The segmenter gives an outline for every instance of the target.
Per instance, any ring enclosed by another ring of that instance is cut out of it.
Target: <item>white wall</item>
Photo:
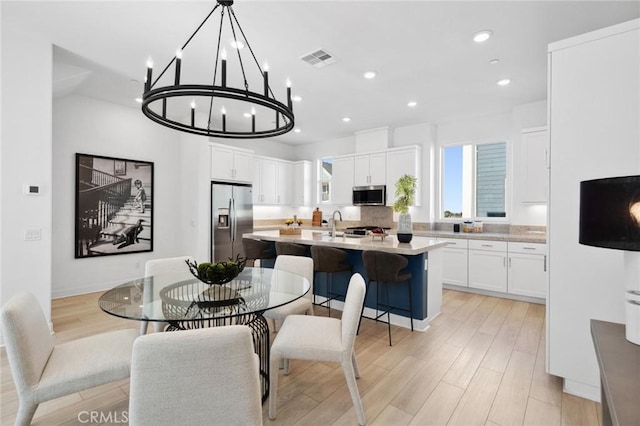
[[[103,290],[129,279],[144,275],[144,264],[147,259],[184,255],[182,208],[179,194],[190,193],[196,187],[196,183],[182,184],[182,166],[179,133],[151,122],[138,110],[80,96],[70,96],[55,101],[53,111],[53,240],[52,297],[57,297]],[[75,153],[81,153],[154,162],[153,225],[153,252],[74,259],[74,225]],[[198,170],[192,166],[187,170]]]
[[[297,154],[294,146],[273,140],[269,139],[258,139],[236,140],[231,141],[228,139],[211,137],[210,141],[215,143],[224,144],[234,147],[248,149],[254,151],[255,155],[267,156],[287,160],[297,160]]]
[[[0,303],[4,304],[9,298],[21,291],[30,291],[37,297],[45,313],[46,318],[50,320],[51,293],[52,199],[51,177],[52,173],[51,118],[52,66],[52,48],[49,42],[15,28],[5,19],[0,30],[2,32],[0,53],[2,57],[1,82],[2,127],[0,135],[1,156],[0,177],[1,216],[0,229],[1,238]],[[40,185],[42,195],[28,196],[23,194],[23,184]],[[24,241],[25,229],[41,229],[40,241]]]

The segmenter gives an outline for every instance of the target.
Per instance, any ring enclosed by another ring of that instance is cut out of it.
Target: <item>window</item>
[[[441,197],[441,218],[471,218],[506,217],[507,142],[502,142],[489,143],[456,145],[442,148]]]
[[[331,184],[333,164],[333,160],[329,158],[319,160],[320,165],[319,170],[319,202],[324,203],[329,203],[331,199]]]

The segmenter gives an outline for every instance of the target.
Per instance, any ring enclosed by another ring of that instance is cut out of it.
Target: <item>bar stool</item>
[[[346,261],[348,255],[345,250],[330,247],[318,246],[311,246],[311,254],[314,264],[314,273],[323,273],[327,274],[327,299],[317,305],[323,306],[326,305],[329,310],[329,318],[331,315],[330,301],[338,297],[346,295],[342,294],[334,294],[332,286],[333,275],[339,273],[348,273],[351,275],[352,269],[352,265]],[[315,303],[315,294],[314,301]]]
[[[278,256],[281,255],[305,256],[309,256],[308,246],[304,245],[292,243],[280,242],[275,242],[276,249],[276,253]]]
[[[363,260],[365,271],[367,278],[367,292],[368,294],[370,282],[376,282],[376,317],[371,319],[378,321],[381,316],[387,313],[387,318],[389,341],[390,347],[392,344],[391,337],[390,316],[390,312],[394,310],[401,310],[410,313],[411,331],[413,331],[413,313],[412,308],[411,273],[402,270],[408,266],[408,258],[397,254],[369,250],[362,253]],[[409,309],[402,308],[390,305],[389,296],[389,287],[402,282],[406,282],[408,287],[408,293]],[[381,284],[386,284],[386,304],[380,304],[380,292]],[[386,309],[379,315],[378,311],[381,306]],[[363,317],[364,305],[360,316]]]
[[[276,258],[276,254],[271,243],[266,241],[256,240],[247,238],[243,238],[242,242],[245,256],[246,260],[252,260],[255,265],[255,260],[261,260],[260,265],[263,266],[263,260],[268,260]]]

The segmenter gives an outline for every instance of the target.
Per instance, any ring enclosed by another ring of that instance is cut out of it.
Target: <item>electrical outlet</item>
[[[39,229],[26,229],[24,232],[24,240],[27,241],[36,241],[41,240],[41,229],[37,228]]]

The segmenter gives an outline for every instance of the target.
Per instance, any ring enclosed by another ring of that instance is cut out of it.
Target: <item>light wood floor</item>
[[[601,404],[562,393],[560,379],[544,372],[544,307],[535,304],[444,290],[442,313],[425,333],[392,327],[393,347],[388,346],[386,325],[365,319],[355,345],[362,376],[357,382],[369,425],[541,425],[599,425]],[[292,361],[290,376],[280,375],[278,398],[278,418],[274,421],[268,420],[264,403],[264,423],[268,426],[284,424],[311,425],[356,425],[357,421],[340,367],[327,363]],[[99,424],[78,420],[78,413],[89,411],[110,412],[115,423],[121,424],[122,414],[128,407],[128,379],[41,404],[34,419],[33,425],[54,425]],[[53,300],[52,317],[58,341],[66,341],[109,330],[138,327],[139,323],[116,318],[103,313],[97,306],[98,293]],[[1,385],[1,425],[13,424],[17,408],[17,397],[4,350],[0,361]],[[326,310],[316,307],[316,315],[326,315]]]

